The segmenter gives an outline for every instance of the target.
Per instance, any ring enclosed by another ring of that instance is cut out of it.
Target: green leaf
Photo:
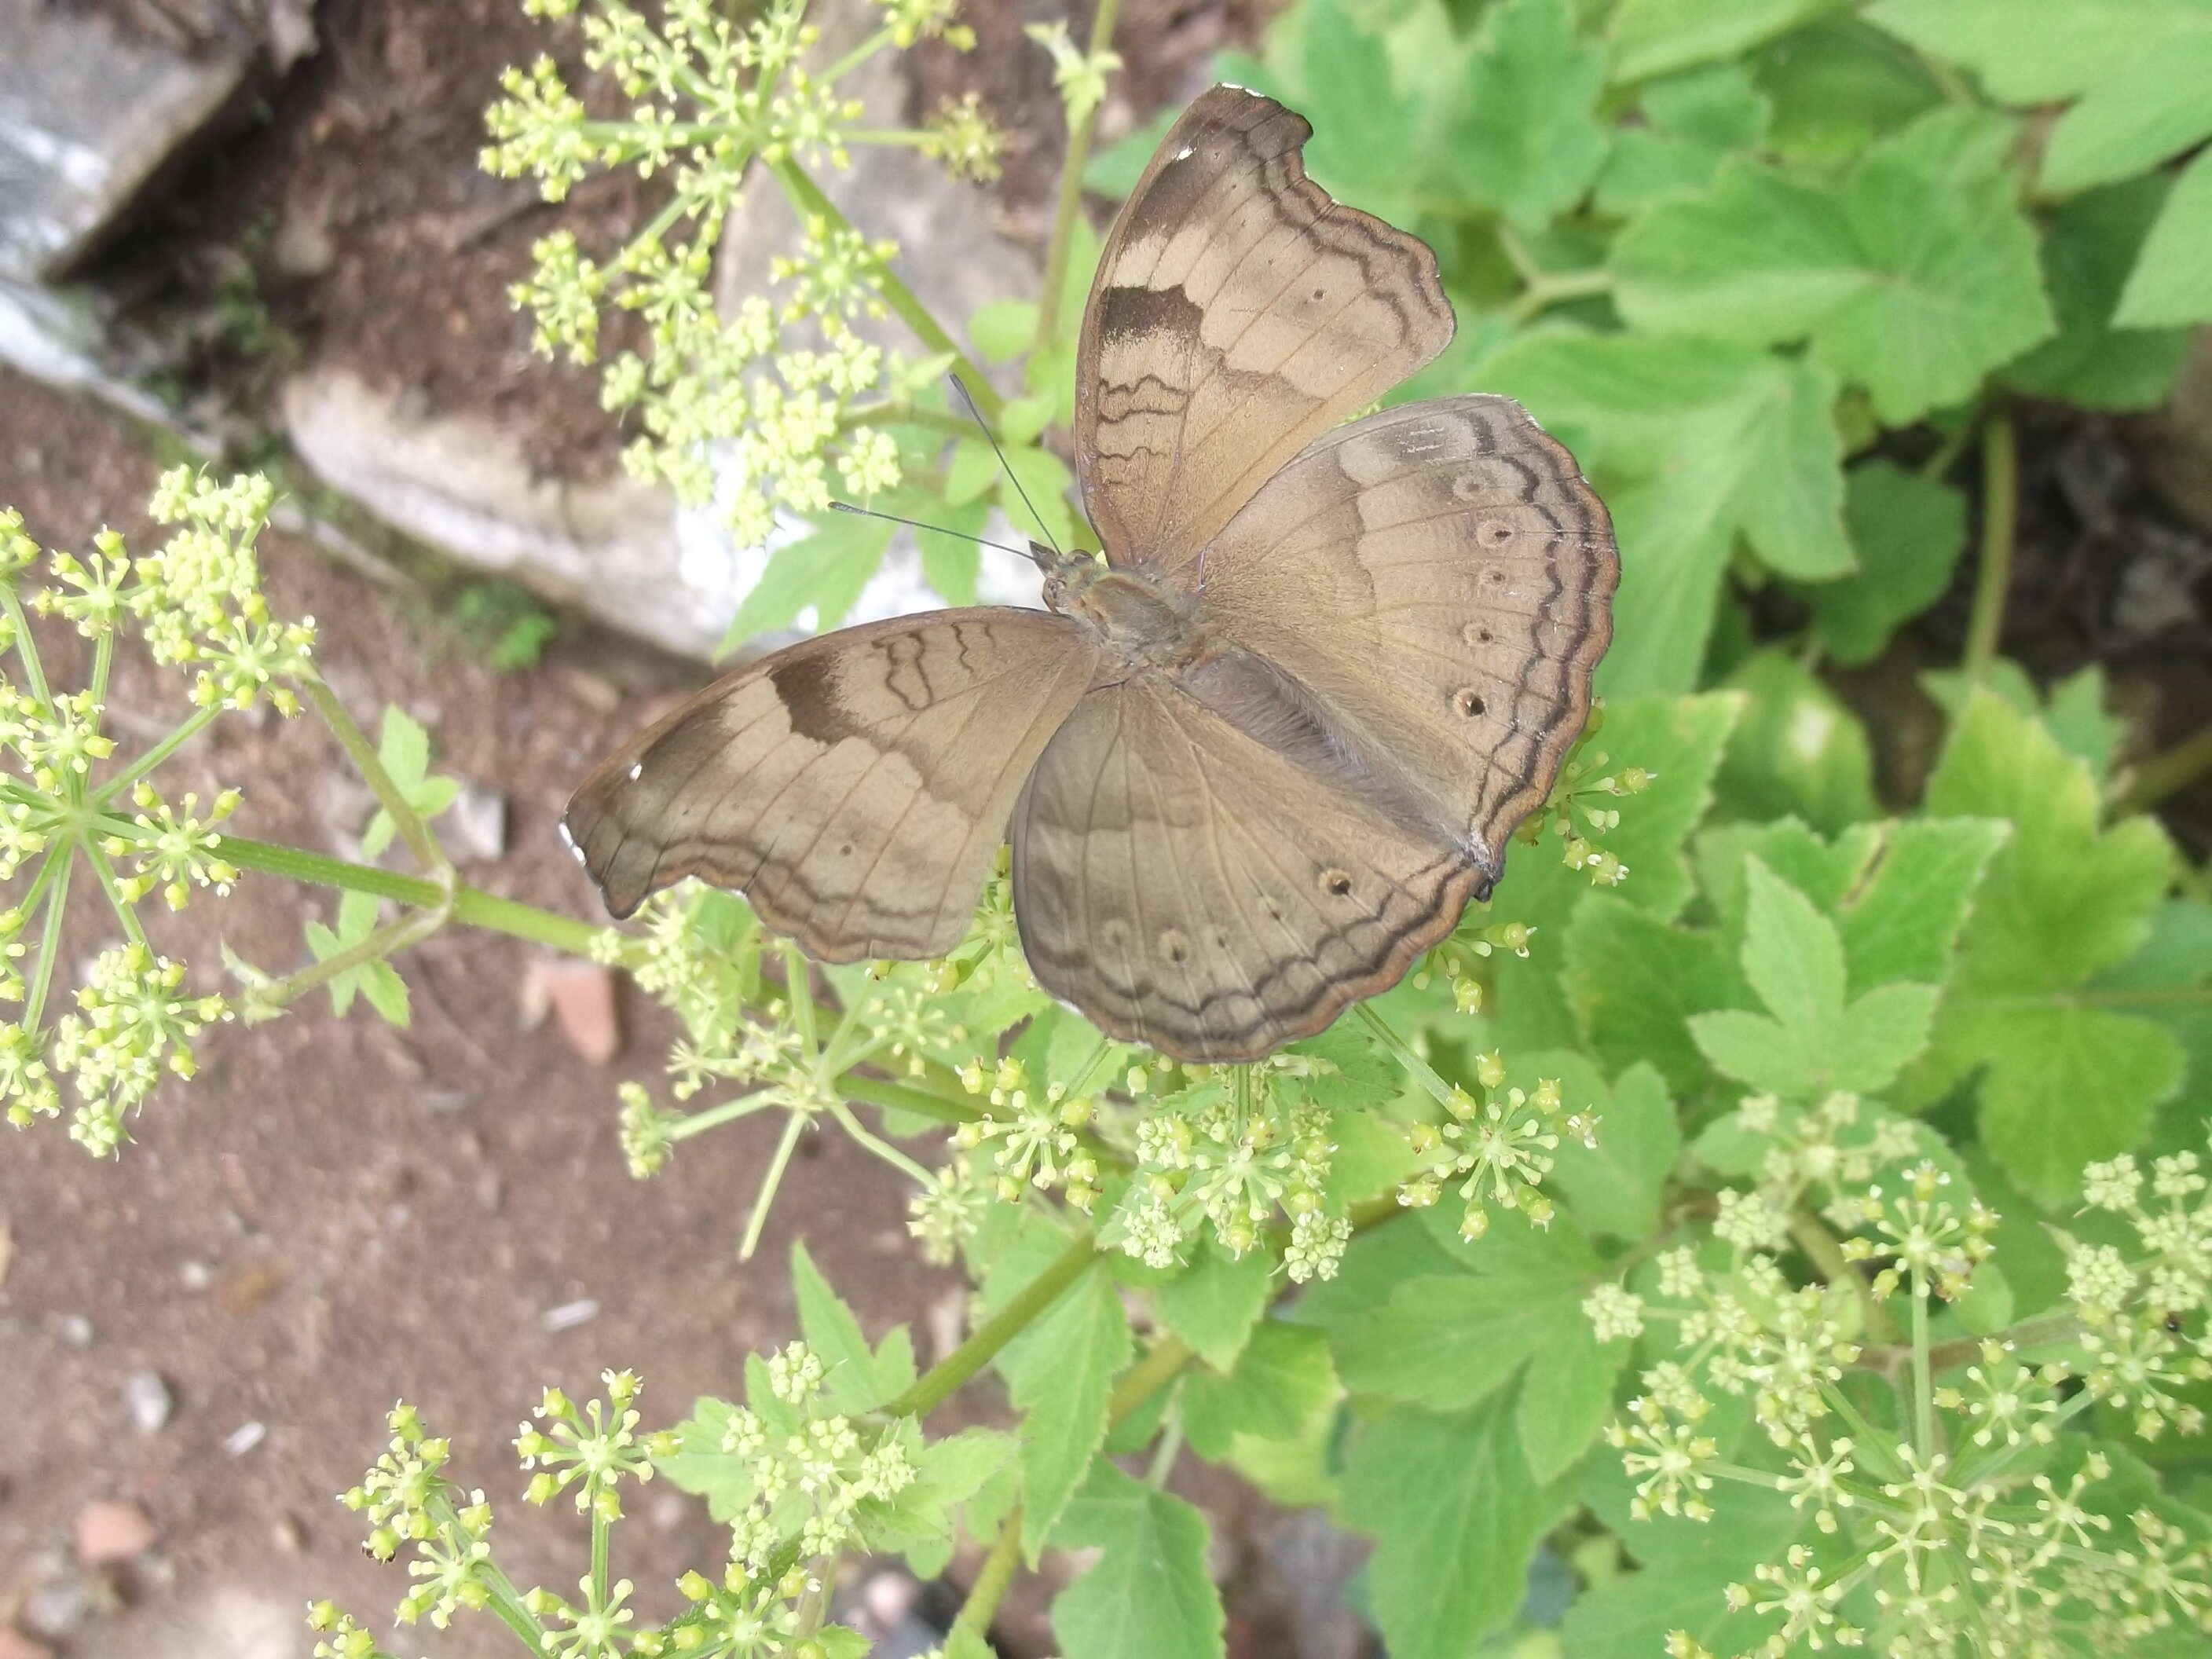
[[[1206,1365],[1194,1369],[1183,1384],[1182,1421],[1191,1446],[1203,1456],[1217,1461],[1228,1455],[1237,1436],[1282,1440],[1294,1436],[1342,1392],[1333,1367],[1326,1334],[1310,1327],[1268,1319],[1256,1328],[1232,1370],[1225,1376]]]
[[[735,1411],[732,1403],[703,1395],[696,1400],[691,1416],[675,1427],[676,1451],[654,1458],[654,1468],[680,1491],[706,1498],[710,1518],[726,1524],[750,1502],[754,1487],[747,1460],[723,1449],[723,1441]]]
[[[1676,1094],[1689,1094],[1702,1087],[1712,1076],[1702,1051],[1691,1037],[1686,1023],[1692,1015],[1739,1004],[1749,997],[1719,940],[1709,933],[1680,930],[1609,893],[1592,894],[1577,912],[1567,937],[1565,984],[1589,1048],[1608,1069],[1623,1070],[1642,1060],[1658,1068]]]
[[[1882,0],[1866,15],[1928,53],[1971,68],[1995,99],[2020,106],[2074,100],[2052,131],[2042,160],[2039,184],[2055,193],[2124,179],[2212,135],[2212,102],[2203,93],[2212,82],[2212,10],[2197,0]]]
[[[1070,1504],[1052,1541],[1066,1549],[1096,1548],[1103,1553],[1093,1566],[1054,1600],[1051,1622],[1065,1659],[1208,1659],[1224,1654],[1224,1609],[1206,1568],[1207,1527],[1198,1511],[1180,1499],[1134,1480],[1109,1463],[1099,1462]]]
[[[1058,456],[1035,446],[1008,446],[1006,450],[1006,469],[1011,476],[1000,483],[997,497],[1000,509],[1021,532],[1063,549],[1077,546],[1076,520],[1066,494],[1073,483],[1073,475]]]
[[[2212,152],[2205,152],[2189,164],[2167,195],[2162,211],[2143,241],[2141,253],[2120,296],[2113,320],[2119,328],[2156,328],[2212,319]]]
[[[411,1024],[411,1011],[408,989],[394,968],[388,962],[367,963],[355,971],[362,994],[381,1018],[395,1027],[406,1028]]]
[[[1942,985],[1950,975],[1958,935],[1990,860],[2008,836],[2005,824],[1988,819],[1924,818],[1885,825],[1871,880],[1859,882],[1840,903],[1838,920],[1854,995],[1893,981]]]
[[[1740,158],[1723,163],[1708,192],[1658,203],[1622,233],[1613,251],[1616,302],[1632,325],[1765,345],[1810,337],[1814,356],[1847,382],[1865,386],[1884,423],[1899,425],[1973,394],[1983,375],[2049,336],[2054,325],[2041,286],[2033,230],[2017,208],[2015,180],[2002,169],[1976,173],[1962,162],[1982,153],[1985,132],[1943,110],[1875,147],[1838,186],[1794,177]]]
[[[1641,89],[1639,102],[1645,125],[1618,131],[1595,189],[1595,202],[1601,213],[1623,216],[1665,197],[1695,193],[1703,189],[1729,151],[1758,148],[1771,118],[1771,101],[1755,87],[1747,69],[1741,63],[1722,63],[1648,83]]]
[[[1893,39],[1851,18],[1820,21],[1772,43],[1758,58],[1757,82],[1775,105],[1767,147],[1781,159],[1833,168],[1855,159],[1877,137],[1902,126],[1944,100],[1924,65],[1911,53],[1899,52]]]
[[[1023,1538],[1025,1553],[1033,1559],[1085,1474],[1105,1437],[1107,1405],[1115,1376],[1128,1361],[1132,1345],[1127,1322],[1112,1276],[1093,1267],[998,1358],[1013,1404],[1025,1413],[1021,1449],[1024,1485]],[[994,1301],[1011,1294],[1035,1274],[1026,1263],[1019,1273],[994,1272],[990,1281]]]
[[[1843,574],[1853,567],[1843,526],[1839,442],[1829,414],[1835,387],[1817,367],[1709,341],[1638,333],[1588,337],[1553,331],[1526,335],[1501,349],[1489,363],[1490,385],[1520,398],[1547,427],[1560,432],[1608,495],[1622,550],[1623,580],[1615,613],[1628,620],[1599,672],[1599,685],[1609,696],[1687,691],[1698,678],[1721,582],[1740,534],[1774,570],[1814,580]]]
[[[1093,193],[1119,201],[1132,192],[1155,151],[1182,111],[1182,106],[1171,103],[1145,124],[1129,131],[1115,143],[1094,154],[1085,168],[1084,188]]]
[[[1947,590],[1966,539],[1966,508],[1964,497],[1954,487],[1878,458],[1851,469],[1846,477],[1845,521],[1859,568],[1854,574],[1798,590],[1812,607],[1815,630],[1832,655],[1844,665],[1861,665],[1880,656],[1897,628],[1927,608]]]
[[[1566,0],[1503,0],[1487,10],[1466,76],[1463,100],[1449,132],[1451,168],[1467,199],[1498,209],[1512,224],[1536,230],[1575,204],[1589,188],[1604,159],[1608,138],[1595,112],[1605,82],[1605,49],[1577,37],[1575,12]]]
[[[1682,1138],[1664,1079],[1649,1062],[1631,1066],[1608,1088],[1595,1064],[1581,1053],[1515,1053],[1514,1065],[1539,1078],[1556,1078],[1571,1108],[1596,1110],[1600,1121],[1595,1149],[1563,1144],[1546,1185],[1559,1191],[1581,1228],[1630,1241],[1642,1241],[1657,1229],[1665,1182],[1680,1153]]]
[[[717,647],[718,658],[760,635],[790,629],[810,606],[815,610],[815,631],[826,631],[840,624],[880,563],[896,526],[886,521],[848,514],[829,513],[811,517],[815,532],[775,550],[759,580],[744,599]]]
[[[916,1478],[890,1500],[872,1500],[867,1508],[867,1530],[871,1548],[915,1559],[949,1558],[958,1508],[977,1494],[989,1480],[1012,1467],[1019,1451],[1016,1437],[999,1431],[974,1427],[925,1444],[910,1453]]]
[[[2162,904],[2154,914],[2150,934],[2140,949],[2121,963],[2096,975],[2092,988],[2106,993],[2142,993],[2139,1012],[2166,1028],[2183,1046],[2193,1094],[2212,1088],[2212,993],[2193,996],[2179,994],[2212,987],[2212,904],[2202,900],[2174,898]]]
[[[1267,1251],[1250,1250],[1241,1258],[1232,1257],[1215,1241],[1205,1243],[1190,1268],[1158,1288],[1154,1302],[1164,1323],[1218,1372],[1231,1370],[1272,1297],[1272,1258]]]
[[[1981,1139],[2024,1188],[2047,1203],[2062,1202],[2074,1189],[2084,1164],[2134,1147],[2148,1128],[2153,1108],[2179,1085],[2183,1055],[2172,1035],[2150,1020],[2084,1004],[2074,993],[2097,972],[2122,962],[2142,944],[2172,876],[2172,848],[2154,820],[2136,817],[2100,830],[2099,795],[2087,763],[2065,753],[2040,725],[1990,695],[1970,701],[1928,787],[1929,812],[2011,818],[2015,834],[1993,860],[1962,939],[1959,966],[1938,1016],[1929,1051],[1908,1079],[1907,1099],[1929,1103],[1978,1070]]]
[[[1613,77],[1618,82],[1636,81],[1717,59],[1732,58],[1829,9],[1829,0],[1625,0],[1613,15],[1610,32],[1614,54]]]
[[[1723,684],[1747,694],[1747,717],[1735,727],[1716,786],[1723,811],[1752,819],[1799,814],[1821,830],[1832,830],[1875,815],[1872,751],[1866,732],[1856,714],[1795,657],[1771,647],[1757,651],[1729,674]]]
[[[976,309],[969,318],[968,331],[975,348],[988,362],[1003,362],[1021,356],[1033,346],[1038,322],[1038,306],[1033,301],[1003,300],[986,303]]]
[[[1525,1592],[1528,1559],[1560,1506],[1536,1481],[1518,1443],[1520,1431],[1513,1399],[1502,1394],[1470,1411],[1444,1416],[1404,1406],[1364,1426],[1352,1446],[1344,1482],[1344,1506],[1351,1522],[1376,1538],[1368,1577],[1376,1620],[1393,1659],[1466,1659],[1487,1633],[1504,1626],[1519,1607]]]
[[[2116,325],[2115,311],[2131,270],[2146,269],[2137,259],[2151,226],[2169,198],[2169,181],[2153,174],[2082,194],[2057,210],[2044,239],[2043,260],[2060,333],[2003,371],[2006,381],[2028,392],[2106,410],[2148,409],[2163,400],[2178,374],[2189,346],[2186,329]],[[2202,268],[2187,304],[2210,307],[2202,291],[2212,283],[2212,262]],[[2187,321],[2212,312],[2203,309],[2182,316],[2147,319],[2165,322]],[[2212,228],[2212,210],[2197,216]]]
[[[378,757],[387,775],[404,794],[422,781],[428,768],[429,740],[428,731],[398,706],[387,704],[383,712]]]
[[[1694,1040],[1717,1070],[1755,1089],[1808,1100],[1832,1090],[1879,1091],[1924,1046],[1937,993],[1931,985],[1880,984],[1847,1006],[1844,954],[1837,929],[1802,892],[1774,875],[1759,858],[1749,857],[1745,865],[1747,909],[1742,962],[1747,979],[1773,1018],[1727,1009],[1693,1016],[1688,1023]]]
[[[915,534],[924,576],[933,590],[954,607],[977,604],[977,588],[982,549],[976,543],[928,530],[917,530]],[[987,505],[978,500],[958,507],[933,502],[937,523],[946,532],[963,532],[971,535],[981,533],[989,513]]]
[[[802,1241],[793,1242],[791,1272],[801,1332],[824,1366],[824,1389],[839,1411],[854,1416],[872,1409],[888,1397],[881,1389],[875,1374],[874,1356],[852,1309],[836,1293],[813,1262]]]

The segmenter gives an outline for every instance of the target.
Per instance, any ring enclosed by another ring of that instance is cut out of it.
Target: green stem
[[[1184,1436],[1181,1411],[1171,1403],[1167,1423],[1147,1468],[1145,1484],[1156,1490],[1163,1489],[1182,1450]]]
[[[1539,276],[1531,282],[1510,307],[1510,313],[1515,323],[1526,323],[1553,305],[1577,299],[1609,294],[1615,286],[1612,274],[1601,269]]]
[[[975,425],[963,415],[929,409],[905,400],[888,399],[850,410],[837,421],[839,432],[848,433],[864,426],[899,425],[914,426],[957,437],[974,437]]]
[[[451,900],[453,920],[579,955],[588,955],[604,928],[457,883],[450,890],[441,883],[250,838],[225,836],[219,845],[222,856],[237,867],[345,890],[363,891],[420,908],[434,908]],[[126,833],[137,827],[118,823],[116,833]]]
[[[2185,789],[2212,770],[2212,724],[2208,724],[2187,739],[2135,765],[2112,804],[2114,815],[2123,815],[2147,810]]]
[[[2014,426],[2008,410],[2001,406],[1992,409],[1983,430],[1982,528],[1978,571],[1963,660],[1964,671],[1973,686],[1984,684],[1996,653],[2011,573],[2017,511],[2017,459]]]
[[[32,894],[26,901],[27,908],[36,902],[43,887],[46,913],[21,1023],[26,1030],[38,1030],[58,956],[61,927],[66,906],[68,883],[78,843],[67,840],[50,855],[34,879]]]
[[[1109,1428],[1118,1425],[1144,1407],[1155,1394],[1172,1382],[1195,1356],[1195,1351],[1180,1338],[1171,1334],[1162,1337],[1137,1364],[1125,1373],[1110,1395],[1107,1413]]]
[[[944,1098],[940,1095],[885,1079],[849,1073],[837,1079],[834,1086],[848,1100],[925,1116],[945,1126],[955,1127],[983,1116],[980,1109]]]
[[[1097,106],[1092,106],[1072,130],[1061,173],[1038,311],[1036,347],[1041,349],[1051,344],[1057,334],[1062,295],[1077,222],[1082,212],[1083,178],[1093,138]],[[1086,53],[1095,58],[1110,47],[1120,0],[1097,0]]]
[[[1814,1213],[1801,1207],[1792,1212],[1789,1224],[1791,1237],[1819,1267],[1828,1285],[1850,1286],[1860,1304],[1865,1328],[1870,1340],[1884,1345],[1893,1344],[1900,1336],[1895,1321],[1886,1307],[1874,1297],[1871,1285],[1844,1255],[1839,1241]]]
[[[301,684],[306,698],[335,736],[353,765],[392,819],[398,834],[424,870],[450,880],[453,867],[428,828],[385,769],[378,751],[329,687],[319,679],[307,679]]]
[[[41,704],[51,706],[52,700],[40,656],[29,629],[28,619],[13,583],[0,584],[0,605],[13,624],[15,646],[33,700]]]
[[[948,1650],[957,1650],[963,1634],[978,1643],[982,1643],[1020,1560],[1022,1503],[1018,1495],[1000,1522],[999,1530],[949,1634]]]
[[[833,82],[893,41],[892,29],[887,25],[870,35],[813,78],[821,84]]]
[[[933,1174],[916,1161],[866,1129],[843,1101],[832,1101],[829,1110],[850,1139],[921,1186],[927,1187],[933,1183]]]
[[[96,711],[104,711],[112,664],[115,636],[112,629],[97,635],[95,641],[93,665],[88,684],[90,702]],[[73,779],[73,786],[81,791],[82,787]]]
[[[957,1348],[883,1409],[890,1416],[926,1417],[993,1359],[996,1354],[1054,1303],[1099,1257],[1088,1234],[1074,1240],[1066,1249]]]
[[[1964,420],[1956,429],[1943,438],[1936,449],[1918,467],[1921,477],[1938,480],[1946,477],[1961,453],[1977,434],[1978,416]]]
[[[1928,1289],[1917,1266],[1911,1277],[1912,1337],[1911,1346],[1915,1441],[1923,1465],[1936,1452],[1929,1327]]]
[[[811,1121],[806,1112],[792,1109],[757,1197],[740,1248],[739,1261],[750,1261],[756,1251],[775,1194],[801,1135]]]
[[[888,265],[879,275],[880,291],[885,302],[933,354],[951,356],[986,417],[995,421],[1003,410],[1003,401],[981,370],[955,343],[927,307]],[[853,231],[850,222],[796,161],[787,157],[771,164],[771,171],[800,218],[818,217],[836,230]]]
[[[544,1627],[524,1605],[522,1595],[489,1554],[473,1566],[472,1575],[489,1589],[490,1610],[538,1659],[550,1659]],[[465,1536],[458,1510],[449,1497],[441,1492],[426,1505],[432,1519],[447,1537]]]
[[[781,1107],[781,1102],[765,1094],[739,1095],[715,1106],[689,1113],[668,1127],[667,1133],[672,1140],[680,1140],[765,1110]]]
[[[148,944],[143,927],[132,908],[125,902],[118,889],[118,878],[106,856],[99,847],[88,839],[80,844],[99,884],[115,912],[128,938],[136,944],[144,945]]]
[[[1426,1092],[1448,1109],[1453,1106],[1461,1091],[1457,1091],[1420,1056],[1374,1010],[1370,1003],[1364,1002],[1356,1005],[1356,1012],[1363,1023],[1383,1042]]]
[[[91,804],[103,808],[142,777],[146,776],[225,712],[219,705],[198,709],[161,741],[143,753],[125,770],[100,784],[90,794]]]

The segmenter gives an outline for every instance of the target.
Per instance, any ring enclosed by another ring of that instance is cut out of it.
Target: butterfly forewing
[[[964,933],[1018,793],[1033,762],[1089,684],[1099,651],[1096,635],[1068,617],[1015,609],[975,609],[902,618],[843,630],[794,646],[719,682],[604,763],[572,798],[563,826],[616,915],[626,915],[652,892],[690,874],[744,893],[763,919],[824,960],[927,957],[948,951]]]
[[[1201,95],[1171,130],[1119,216],[1103,250],[1085,313],[1079,354],[1074,448],[1085,506],[1110,560],[1170,573],[1188,562],[1268,477],[1309,441],[1372,402],[1443,349],[1455,327],[1431,252],[1419,240],[1335,201],[1306,178],[1299,153],[1310,125],[1270,98],[1223,85]]]

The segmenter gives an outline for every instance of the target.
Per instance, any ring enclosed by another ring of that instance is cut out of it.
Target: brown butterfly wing
[[[1448,933],[1484,877],[1477,864],[1414,804],[1367,779],[1322,776],[1191,696],[1156,670],[1144,669],[1085,696],[1041,757],[1016,807],[1012,830],[1015,910],[1025,951],[1037,981],[1109,1033],[1192,1062],[1249,1061],[1327,1026],[1348,1003],[1395,984],[1420,952]]]
[[[742,891],[765,921],[825,961],[939,956],[963,937],[1029,769],[1090,683],[1099,651],[1096,635],[1072,619],[1031,611],[986,608],[932,613],[851,628],[799,643],[722,679],[610,757],[575,792],[562,827],[617,917],[627,915],[651,893],[690,875]]]
[[[1266,480],[1307,442],[1380,397],[1443,349],[1455,329],[1431,249],[1416,239],[1337,202],[1306,178],[1299,153],[1310,125],[1273,100],[1237,87],[1216,86],[1200,97],[1170,131],[1117,218],[1105,245],[1085,316],[1077,363],[1075,450],[1082,498],[1110,562],[1172,573],[1194,556]]]
[[[1594,667],[1608,644],[1619,562],[1608,514],[1568,453],[1509,398],[1473,394],[1398,405],[1323,435],[1285,466],[1206,550],[1199,573],[1199,623],[1273,665],[1326,713],[1339,749],[1365,755],[1434,797],[1492,880],[1512,830],[1546,799],[1564,754],[1586,723]]]

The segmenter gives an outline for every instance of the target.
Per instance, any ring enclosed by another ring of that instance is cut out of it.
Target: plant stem
[[[821,83],[834,82],[880,49],[892,42],[892,29],[887,26],[876,30],[814,78]]]
[[[392,818],[398,835],[426,872],[451,879],[452,866],[425,823],[384,768],[378,751],[328,686],[318,679],[307,679],[301,685],[306,698],[331,730],[355,767]]]
[[[933,1178],[931,1172],[918,1162],[867,1130],[844,1102],[838,1100],[831,1102],[829,1111],[852,1140],[921,1186],[929,1187]]]
[[[1510,314],[1516,324],[1529,320],[1552,305],[1576,299],[1609,294],[1615,285],[1611,273],[1601,269],[1550,275],[1540,275],[1532,280],[1510,307]]]
[[[1001,1522],[987,1556],[948,1635],[948,1650],[958,1649],[963,1633],[979,1644],[983,1641],[1020,1560],[1022,1503],[1018,1494]]]
[[[345,890],[364,891],[426,910],[451,901],[453,920],[579,955],[587,955],[604,928],[457,883],[449,890],[440,883],[273,843],[225,835],[219,846],[222,856],[237,867]],[[136,827],[118,824],[118,834]]]
[[[404,951],[438,931],[451,917],[441,906],[422,909],[375,929],[358,941],[307,969],[253,991],[247,999],[247,1019],[269,1017],[304,994],[360,967]]]
[[[1924,1467],[1938,1449],[1936,1444],[1927,1287],[1917,1266],[1911,1277],[1912,1337],[1911,1341],[1912,1376],[1915,1442]]]
[[[1082,181],[1093,138],[1097,107],[1094,104],[1072,130],[1061,173],[1038,311],[1036,347],[1040,349],[1050,344],[1057,335],[1062,295],[1078,219],[1082,211]],[[1094,58],[1110,47],[1120,0],[1097,0],[1087,48],[1088,54]]]
[[[888,265],[880,272],[880,290],[884,301],[933,354],[950,355],[986,417],[995,420],[1002,411],[1003,401],[981,371],[955,343],[928,309]],[[854,228],[797,162],[787,157],[771,164],[771,171],[800,218],[818,217],[834,229],[852,232]]]
[[[800,1137],[811,1120],[806,1112],[792,1109],[756,1200],[739,1250],[739,1261],[750,1261],[757,1249],[775,1195]]]
[[[52,699],[40,660],[19,594],[12,583],[0,583],[0,605],[13,625],[14,642],[33,698],[41,704],[51,705]]]
[[[1073,1241],[1066,1250],[956,1349],[884,1408],[887,1415],[925,1417],[953,1394],[1043,1312],[1098,1260],[1097,1250],[1087,1234]]]
[[[1170,1334],[1161,1338],[1139,1362],[1125,1373],[1110,1395],[1107,1412],[1109,1430],[1117,1426],[1144,1407],[1156,1393],[1173,1381],[1194,1357],[1196,1352],[1180,1338]]]
[[[48,858],[34,879],[32,898],[25,900],[27,910],[42,886],[49,888],[45,896],[46,912],[38,951],[20,1023],[26,1030],[37,1031],[58,958],[61,927],[66,905],[69,878],[73,866],[77,844],[74,840],[64,842]]]
[[[2212,724],[2209,724],[2179,744],[2136,764],[2111,804],[2114,815],[2122,815],[2144,811],[2179,793],[2212,770]]]
[[[97,786],[90,793],[91,803],[103,807],[139,779],[149,774],[225,711],[219,707],[208,707],[197,709],[168,736],[138,757],[125,771]]]
[[[950,1127],[976,1120],[984,1115],[979,1109],[953,1103],[937,1094],[890,1080],[848,1073],[838,1078],[834,1086],[849,1100],[924,1116]]]
[[[2012,568],[2017,508],[2017,460],[2014,427],[2009,410],[2001,405],[1992,409],[1983,429],[1982,529],[1978,570],[1962,666],[1972,685],[1984,684],[1997,649]]]
[[[1382,1040],[1426,1092],[1448,1109],[1452,1107],[1459,1093],[1376,1012],[1370,1002],[1356,1004],[1356,1011],[1364,1024]]]

